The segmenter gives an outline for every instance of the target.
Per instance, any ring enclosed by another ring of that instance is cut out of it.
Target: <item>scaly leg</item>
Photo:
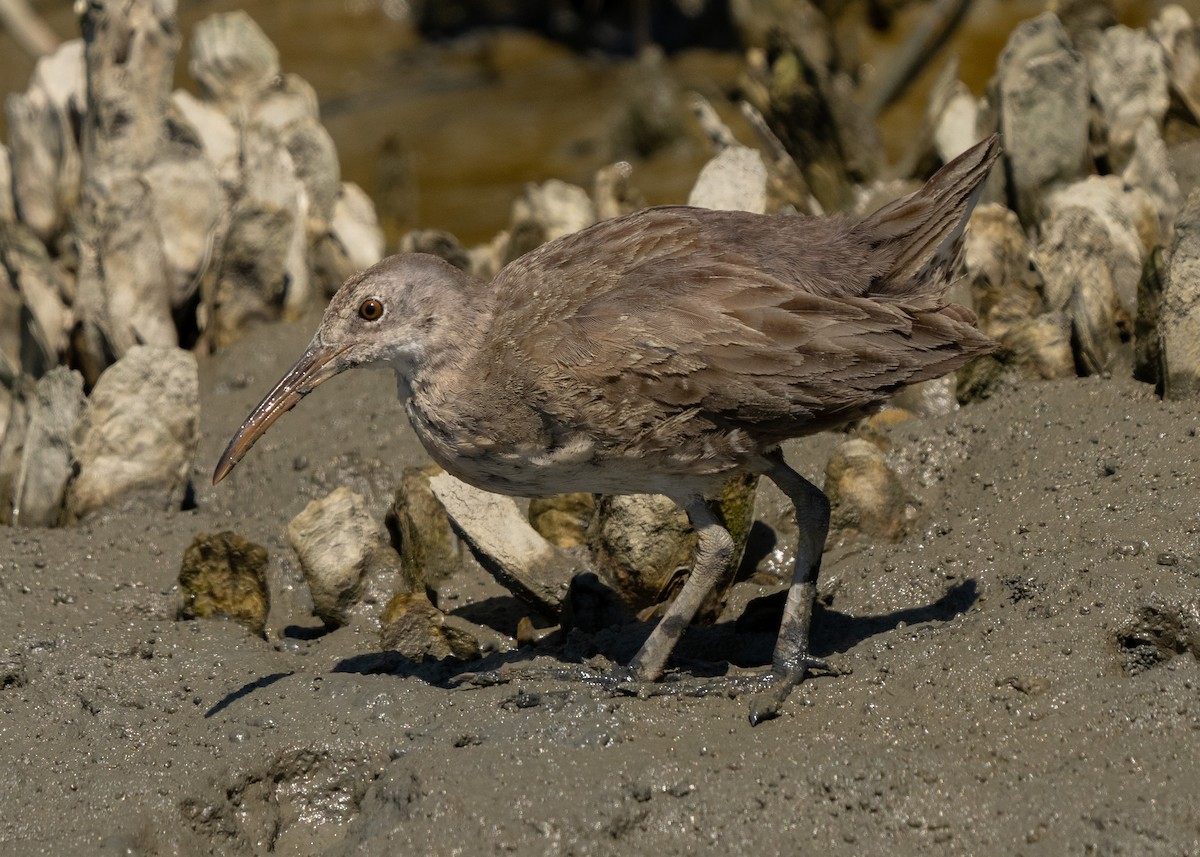
[[[809,636],[819,568],[829,524],[829,502],[822,492],[788,466],[778,451],[767,458],[770,466],[763,472],[789,497],[795,508],[798,538],[793,574],[770,673],[705,682],[699,687],[662,687],[661,693],[737,693],[759,691],[751,700],[749,716],[752,725],[777,716],[793,687],[801,681],[810,667],[830,671],[829,665],[810,655]],[[682,504],[699,536],[694,567],[684,587],[628,667],[604,677],[577,671],[549,671],[547,677],[589,681],[615,692],[632,692],[629,682],[653,682],[662,677],[668,658],[710,590],[716,585],[732,556],[732,540],[701,498],[695,497]],[[469,673],[464,678],[477,684],[508,680],[502,676],[486,676],[487,682]]]
[[[654,682],[661,678],[670,655],[707,596],[721,578],[729,563],[733,550],[733,539],[709,509],[702,497],[697,496],[680,503],[699,537],[692,570],[678,595],[628,666],[619,668],[607,676],[599,676],[587,671],[558,669],[539,672],[544,677],[567,680],[580,680],[603,687],[613,692],[632,692],[631,683]],[[481,685],[500,683],[510,680],[501,670],[482,674],[466,673],[456,679],[458,683]],[[521,676],[531,676],[529,670],[521,670]]]
[[[628,666],[619,668],[607,675],[599,675],[586,669],[556,668],[548,670],[504,669],[482,673],[465,673],[455,678],[455,684],[481,686],[509,682],[515,675],[526,679],[535,677],[569,681],[582,681],[617,693],[654,695],[652,691],[634,686],[644,682],[654,682],[661,678],[670,655],[707,596],[723,575],[733,554],[733,539],[709,509],[702,497],[696,496],[680,502],[699,537],[692,570],[676,598]],[[662,690],[667,693],[679,692],[675,687]]]
[[[693,497],[681,503],[699,537],[692,570],[683,587],[647,640],[629,664],[628,671],[633,678],[644,681],[655,681],[662,676],[668,658],[708,594],[721,578],[733,553],[733,539],[709,509],[702,497]]]
[[[771,689],[752,700],[750,718],[755,723],[778,716],[780,708],[794,686],[800,682],[810,667],[827,670],[830,666],[811,656],[809,647],[812,615],[816,594],[816,584],[829,525],[830,509],[828,500],[822,492],[788,465],[779,451],[767,458],[771,466],[764,472],[789,498],[794,505],[798,536],[792,579],[774,652],[771,674]]]

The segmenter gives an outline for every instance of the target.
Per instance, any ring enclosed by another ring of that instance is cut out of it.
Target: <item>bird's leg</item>
[[[734,545],[731,537],[708,507],[703,497],[695,496],[681,503],[699,537],[692,570],[683,587],[647,640],[629,664],[628,671],[632,678],[643,681],[654,681],[662,676],[668,658],[708,594],[721,578],[731,558]]]
[[[545,676],[587,681],[614,692],[653,695],[660,693],[696,695],[753,693],[749,714],[752,725],[777,716],[791,691],[810,668],[830,670],[829,665],[810,655],[809,640],[817,577],[829,523],[829,502],[821,491],[789,467],[778,452],[768,459],[770,467],[763,472],[787,495],[794,505],[798,536],[792,584],[789,591],[769,673],[708,681],[694,687],[686,682],[664,686],[657,690],[635,688],[635,683],[658,681],[662,676],[671,653],[711,589],[716,585],[732,556],[733,544],[730,536],[700,497],[695,497],[682,504],[699,536],[693,569],[678,596],[628,666],[603,677],[584,672],[549,673]]]
[[[693,497],[681,503],[698,535],[698,541],[692,570],[676,598],[628,666],[618,668],[607,674],[599,674],[589,669],[570,668],[497,670],[486,673],[465,673],[455,678],[454,682],[461,685],[482,686],[508,682],[514,678],[580,681],[618,694],[646,696],[682,693],[706,694],[720,689],[705,685],[697,690],[681,685],[647,687],[645,683],[662,679],[667,661],[679,640],[709,593],[722,577],[734,552],[732,538],[708,507],[702,497]]]
[[[827,670],[830,666],[810,655],[810,634],[817,579],[829,525],[830,509],[828,500],[822,491],[791,468],[778,450],[769,459],[770,467],[764,472],[788,497],[794,505],[798,536],[792,579],[773,656],[770,689],[752,700],[750,718],[755,723],[777,716],[781,706],[794,686],[800,682],[810,667]]]

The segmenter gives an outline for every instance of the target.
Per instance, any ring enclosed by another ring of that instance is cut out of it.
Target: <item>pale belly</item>
[[[574,492],[606,494],[663,494],[679,499],[713,493],[734,473],[744,469],[765,469],[767,463],[755,455],[739,461],[722,460],[705,454],[704,450],[601,451],[587,437],[579,436],[553,449],[525,448],[482,442],[451,444],[414,418],[413,429],[431,457],[448,472],[463,481],[487,491],[517,496],[538,497]]]

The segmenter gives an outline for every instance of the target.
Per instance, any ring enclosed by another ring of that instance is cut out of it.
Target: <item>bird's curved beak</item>
[[[277,419],[293,407],[314,388],[346,368],[337,358],[350,346],[330,347],[315,337],[300,358],[250,414],[230,441],[220,458],[213,474],[213,485],[219,483],[248,452],[253,445]]]

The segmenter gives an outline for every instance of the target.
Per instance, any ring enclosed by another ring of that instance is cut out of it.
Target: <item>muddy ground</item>
[[[381,655],[368,629],[318,633],[284,530],[304,504],[343,483],[367,494],[379,515],[403,466],[423,461],[385,373],[361,371],[333,380],[286,417],[218,489],[207,481],[226,437],[307,341],[312,320],[260,329],[202,366],[203,437],[196,467],[196,508],[168,515],[129,511],[65,530],[0,530],[0,854],[683,854],[706,853],[1173,855],[1200,854],[1200,616],[1198,408],[1159,401],[1148,386],[1114,378],[1024,385],[944,417],[908,424],[895,436],[894,460],[922,504],[922,531],[899,545],[845,544],[826,555],[815,649],[848,674],[808,680],[795,692],[782,717],[752,729],[743,700],[715,697],[616,698],[580,683],[534,680],[480,689],[450,689],[443,665],[418,666]],[[270,550],[273,606],[267,641],[225,621],[175,621],[179,559],[196,532],[234,529]],[[470,618],[490,617],[508,634],[519,612],[490,580],[462,579],[445,603]],[[684,655],[764,660],[770,635],[736,634],[728,622],[692,637]],[[815,479],[836,438],[823,435],[796,446],[791,458]],[[627,657],[647,631],[637,626],[593,643],[608,655]],[[589,652],[577,639],[568,648],[521,653],[550,665]]]

